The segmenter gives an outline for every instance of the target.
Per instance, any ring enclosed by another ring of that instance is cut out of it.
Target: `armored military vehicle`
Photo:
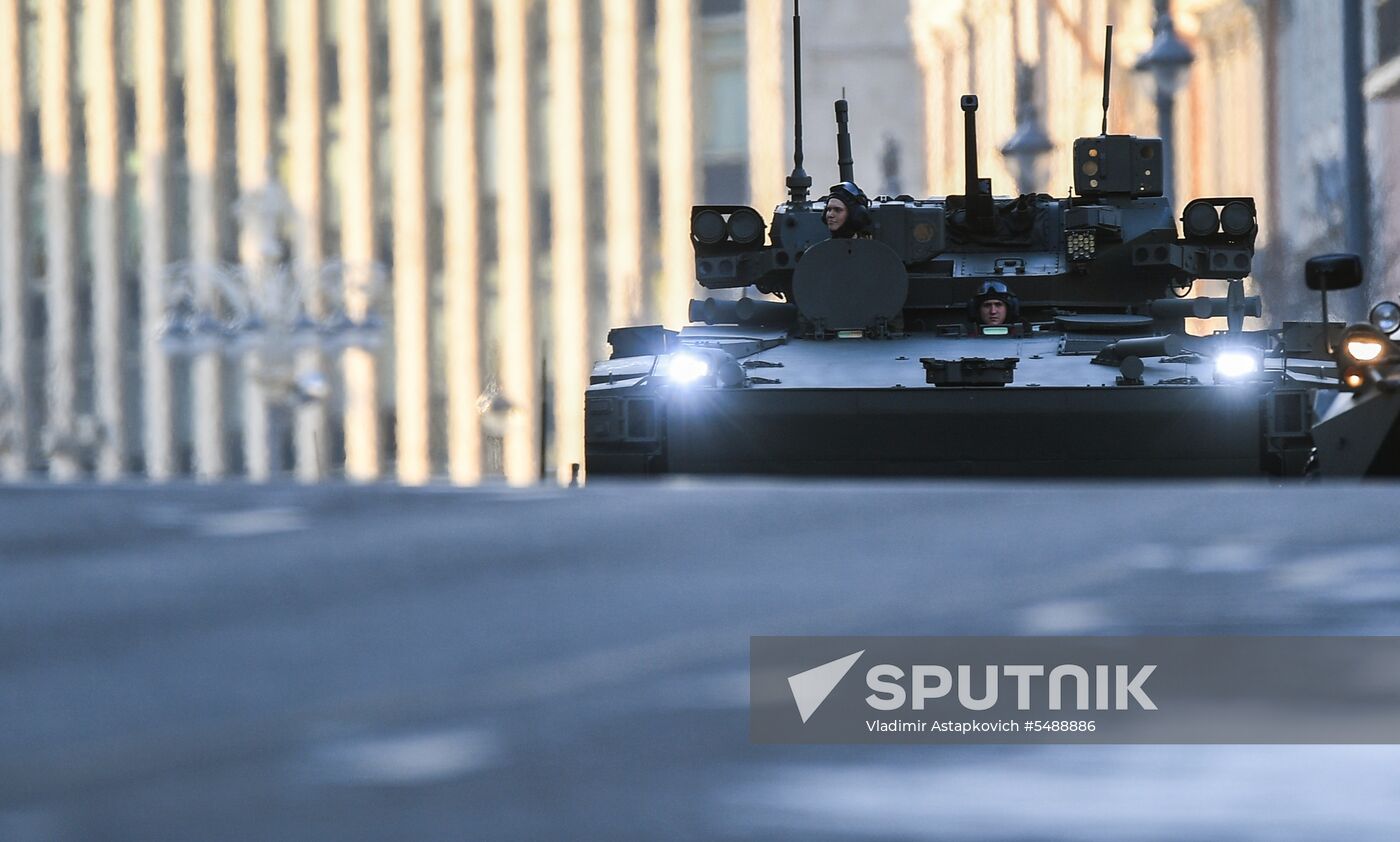
[[[1360,283],[1360,262],[1352,256],[1327,256],[1308,263],[1307,283],[1323,292],[1323,320],[1246,331],[1246,318],[1262,313],[1259,298],[1244,293],[1258,230],[1256,204],[1250,197],[1196,197],[1177,216],[1164,191],[1161,139],[1106,133],[1073,142],[1073,195],[996,196],[977,171],[976,96],[963,96],[966,176],[962,194],[921,200],[905,195],[864,200],[855,188],[845,100],[836,102],[839,181],[833,192],[861,220],[855,235],[829,229],[802,164],[800,46],[796,50],[796,165],[787,180],[788,197],[767,220],[750,206],[695,206],[690,220],[697,281],[708,290],[744,290],[744,295],[691,301],[690,325],[674,332],[656,324],[611,330],[612,358],[595,364],[586,398],[586,454],[588,475],[725,474],[1040,476],[1277,476],[1399,474],[1400,347],[1388,336],[1400,326],[1400,306],[1378,305],[1371,324],[1346,326],[1327,322],[1326,291]],[[1225,295],[1189,297],[1198,278],[1224,281]],[[1222,316],[1227,328],[1207,335],[1187,326]]]

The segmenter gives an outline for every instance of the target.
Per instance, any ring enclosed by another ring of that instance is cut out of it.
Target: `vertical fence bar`
[[[142,448],[146,477],[159,481],[167,480],[174,474],[174,434],[170,364],[159,344],[159,332],[165,316],[166,268],[169,262],[169,120],[167,47],[168,6],[166,0],[136,0],[133,29],[141,36],[135,40],[136,136],[139,157],[138,202],[141,222],[140,259],[140,348],[142,379]]]
[[[236,150],[239,196],[241,207],[239,246],[240,261],[247,274],[250,299],[258,303],[266,293],[270,267],[269,238],[276,234],[268,229],[270,213],[255,206],[270,187],[271,143],[269,85],[270,51],[268,0],[239,0],[234,4],[236,19],[235,81],[237,102],[236,115]],[[267,394],[259,383],[270,361],[257,349],[244,354],[241,396],[243,404],[243,448],[246,474],[251,481],[265,481],[281,468],[281,443],[273,440]]]
[[[790,166],[785,150],[785,139],[792,133],[786,115],[783,59],[785,43],[781,0],[746,0],[745,13],[749,183],[750,204],[767,218],[775,206],[785,199],[784,177]]]
[[[85,113],[89,195],[88,200],[89,236],[92,254],[94,409],[101,434],[97,444],[96,475],[103,480],[118,480],[126,471],[128,435],[124,409],[125,379],[123,374],[125,321],[122,294],[122,232],[121,161],[123,153],[118,118],[116,0],[84,0],[84,49],[86,62]]]
[[[516,485],[532,484],[539,479],[539,372],[533,294],[533,225],[531,201],[527,20],[530,3],[508,0],[496,3],[494,10],[494,36],[496,63],[497,171],[498,196],[499,282],[501,308],[501,381],[504,394],[514,408],[504,436],[503,458],[506,481]]]
[[[28,183],[23,125],[24,113],[24,3],[20,0],[0,0],[0,91],[10,92],[0,99],[0,391],[4,402],[0,407],[0,418],[6,425],[0,433],[0,476],[17,481],[28,473],[32,447],[30,394],[27,367],[29,333],[25,313],[29,268],[27,249],[28,221],[25,205]]]
[[[213,0],[184,0],[184,15],[185,115],[184,126],[189,182],[188,193],[191,278],[196,306],[209,314],[220,315],[222,307],[216,282],[222,259],[223,186],[220,171],[219,59],[220,45],[218,10]],[[218,350],[198,354],[191,362],[190,416],[193,433],[193,467],[196,477],[207,481],[223,477],[226,471],[223,393],[224,364]]]
[[[580,8],[576,0],[550,0],[548,10],[549,64],[551,99],[550,140],[550,185],[552,229],[551,242],[553,389],[556,474],[561,483],[569,482],[572,464],[584,462],[583,400],[590,369],[590,352],[587,339],[587,286],[588,274],[585,220],[586,167],[584,158],[582,33]]]
[[[635,324],[642,313],[642,186],[638,94],[638,29],[637,0],[603,0],[603,103],[605,126],[605,193],[607,224],[607,250],[608,323],[614,327]]]
[[[341,0],[339,67],[343,168],[341,174],[341,254],[345,269],[344,292],[348,316],[361,322],[371,310],[370,292],[377,260],[377,241],[374,218],[375,195],[374,164],[373,22],[368,0]],[[371,349],[349,348],[343,354],[345,471],[349,480],[366,483],[380,477],[380,431],[376,359]]]
[[[656,42],[658,85],[658,155],[661,174],[660,227],[662,274],[658,314],[665,325],[678,327],[687,323],[688,302],[695,288],[693,254],[689,236],[689,215],[695,199],[696,167],[694,150],[693,41],[693,0],[658,0]]]
[[[394,325],[397,476],[403,484],[422,484],[430,477],[429,428],[429,383],[428,284],[425,108],[426,104],[423,46],[424,14],[422,0],[396,0],[390,7],[390,74],[393,145]]]
[[[48,394],[45,442],[51,478],[60,482],[78,478],[82,466],[76,450],[77,392],[77,290],[74,261],[76,250],[73,198],[73,100],[71,86],[72,53],[71,8],[70,0],[48,0],[40,5],[41,49],[40,82],[40,129],[44,175],[44,213],[47,325],[46,381]]]
[[[295,219],[292,266],[309,314],[318,319],[325,316],[320,273],[324,261],[323,230],[325,128],[321,70],[323,23],[320,0],[292,0],[286,4],[289,168],[289,192]],[[320,400],[308,400],[296,407],[294,418],[295,474],[303,483],[321,480],[326,459],[326,427],[325,406]],[[324,365],[323,354],[310,348],[299,353],[295,364],[298,377],[320,373]]]
[[[450,478],[459,485],[479,482],[482,472],[481,416],[475,403],[481,390],[479,235],[480,186],[477,165],[477,89],[474,4],[450,2],[442,6],[444,49],[443,201],[444,223],[444,300],[446,315],[446,366],[448,405],[448,453]]]

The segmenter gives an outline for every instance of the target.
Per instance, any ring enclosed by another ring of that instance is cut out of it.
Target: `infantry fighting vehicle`
[[[1314,258],[1306,268],[1307,283],[1324,294],[1322,322],[1285,322],[1278,330],[1245,330],[1246,318],[1262,313],[1259,298],[1244,294],[1258,230],[1255,201],[1247,197],[1194,198],[1178,218],[1164,192],[1161,139],[1107,134],[1108,64],[1105,60],[1104,133],[1073,142],[1073,195],[994,196],[989,180],[977,175],[976,96],[964,96],[966,178],[963,194],[929,199],[881,196],[870,202],[863,235],[834,238],[822,220],[825,203],[807,198],[811,180],[802,169],[799,22],[795,14],[796,166],[787,181],[789,196],[767,221],[750,206],[698,206],[690,217],[697,281],[708,290],[745,290],[745,295],[691,301],[691,325],[674,332],[654,324],[610,331],[612,357],[595,365],[586,399],[586,456],[589,475],[699,474],[1134,476],[1374,475],[1400,473],[1400,347],[1389,337],[1400,325],[1400,307],[1386,302],[1372,311],[1374,324],[1340,325],[1326,320],[1326,291],[1360,283],[1360,260],[1344,254]],[[981,325],[973,301],[979,290],[1003,290],[1010,317],[1001,325]],[[839,180],[854,181],[844,100],[837,102]],[[1197,279],[1223,280],[1226,295],[1187,297]],[[1222,316],[1227,327],[1208,336],[1187,326]]]

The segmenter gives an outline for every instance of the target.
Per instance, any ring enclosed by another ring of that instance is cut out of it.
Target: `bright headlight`
[[[683,352],[674,355],[671,359],[669,369],[669,376],[674,383],[687,384],[693,383],[711,374],[711,368],[710,361],[702,355],[689,352]]]
[[[1347,356],[1358,362],[1373,362],[1381,356],[1384,350],[1384,346],[1381,340],[1369,337],[1355,337],[1347,340],[1344,345],[1344,351]]]
[[[1243,351],[1224,351],[1215,358],[1215,370],[1220,377],[1227,379],[1239,379],[1256,373],[1259,369],[1259,361],[1256,355]]]

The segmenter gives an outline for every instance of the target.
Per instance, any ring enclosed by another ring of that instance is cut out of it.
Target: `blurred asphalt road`
[[[1176,746],[771,747],[747,742],[747,660],[749,635],[1251,633],[1400,634],[1400,487],[1239,484],[674,483],[542,490],[220,486],[0,487],[0,839],[878,839],[1400,839],[1400,747]]]

